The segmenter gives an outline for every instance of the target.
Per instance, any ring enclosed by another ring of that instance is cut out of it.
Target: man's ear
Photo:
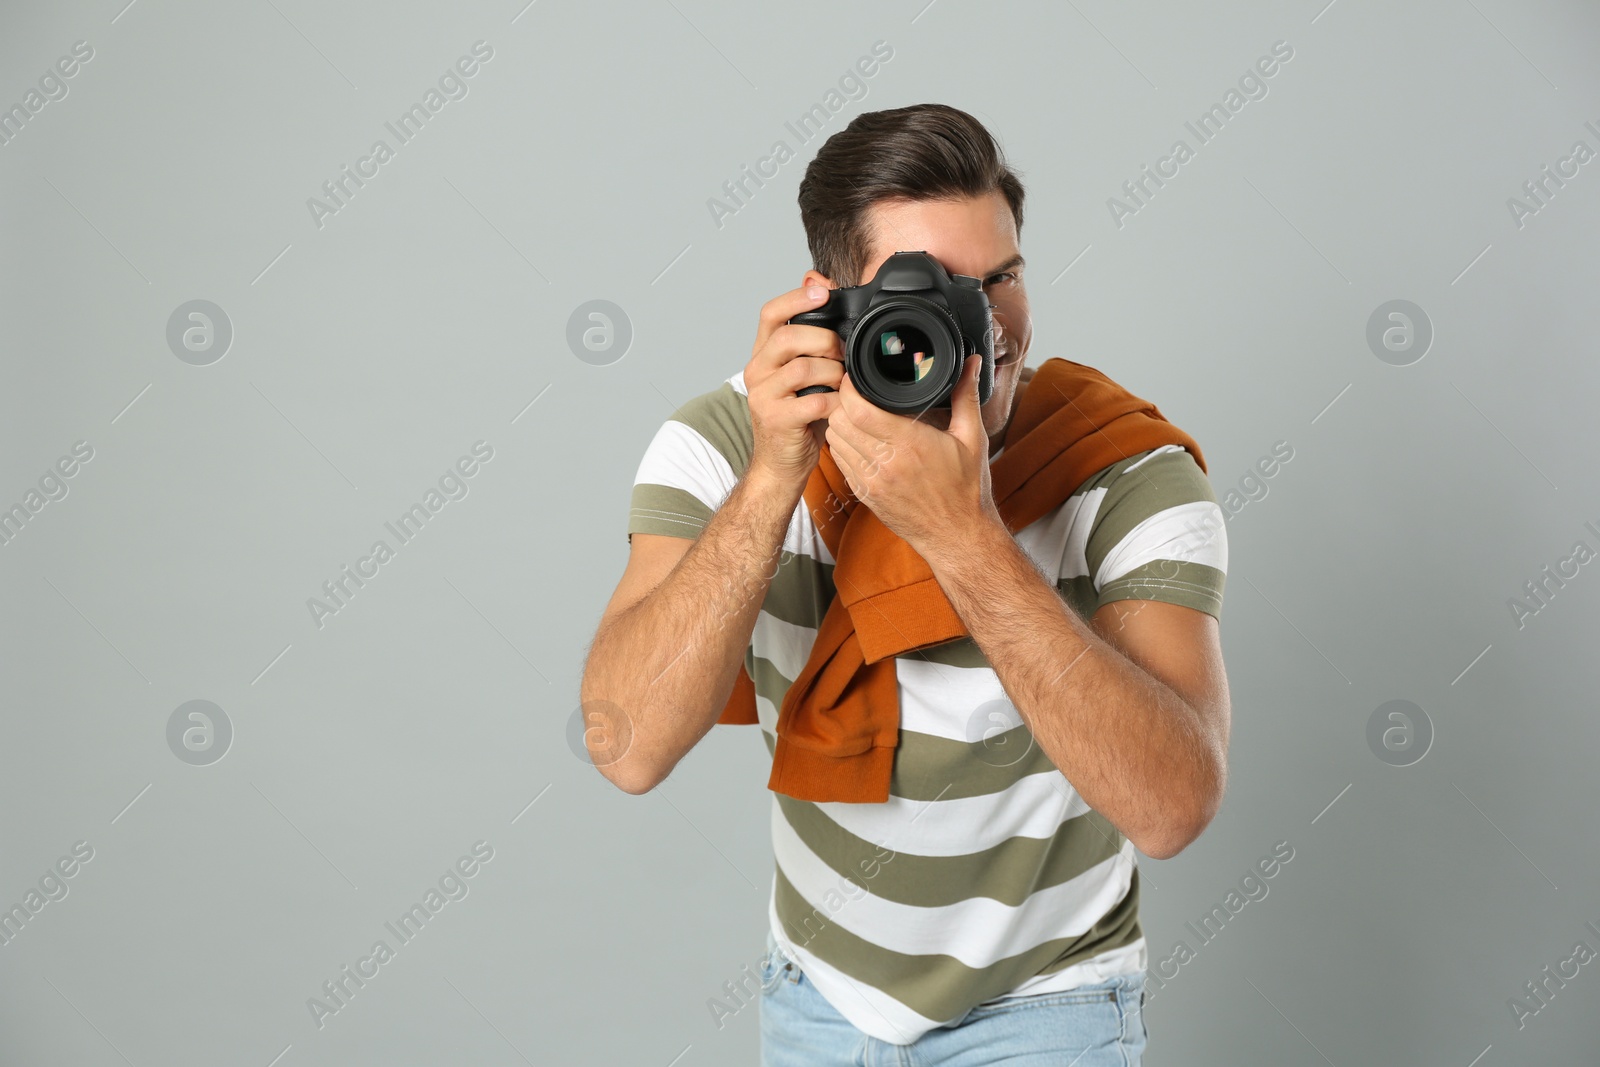
[[[802,288],[814,285],[820,285],[830,289],[835,288],[834,283],[814,269],[808,269],[805,273],[802,282]]]

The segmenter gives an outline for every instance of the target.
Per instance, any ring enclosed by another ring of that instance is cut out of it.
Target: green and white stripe
[[[826,998],[860,1031],[902,1045],[980,1004],[1019,995],[1061,991],[1147,967],[1146,947],[1138,917],[1139,884],[1134,849],[1109,821],[1089,807],[1035,743],[975,641],[963,638],[896,657],[902,723],[887,803],[812,803],[772,793],[772,831],[776,867],[768,913],[775,938]],[[1137,454],[1100,470],[1055,511],[1016,533],[1016,541],[1085,621],[1103,604],[1126,599],[1163,600],[1219,616],[1228,555],[1224,522],[1210,483],[1188,452],[1172,444]],[[675,412],[652,439],[635,477],[628,531],[696,538],[748,467],[753,441],[742,371]],[[786,532],[783,556],[757,618],[744,662],[755,684],[760,729],[771,753],[782,696],[805,663],[833,593],[833,558],[801,500]],[[996,721],[1018,725],[984,741]]]

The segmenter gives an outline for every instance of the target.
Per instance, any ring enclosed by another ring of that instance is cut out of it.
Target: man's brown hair
[[[863,113],[827,140],[808,165],[799,187],[798,201],[814,268],[840,287],[866,282],[859,275],[871,253],[872,237],[866,216],[867,206],[879,200],[949,200],[980,196],[999,189],[1009,204],[1020,239],[1023,216],[1024,189],[1016,173],[1006,163],[998,142],[979,121],[966,112],[944,104],[928,103]]]

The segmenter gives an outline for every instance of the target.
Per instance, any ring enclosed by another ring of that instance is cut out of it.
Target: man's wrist
[[[755,457],[746,469],[741,479],[755,495],[765,498],[785,498],[791,508],[799,502],[809,481],[809,471],[805,475],[778,470]]]
[[[788,472],[775,467],[760,456],[751,456],[750,463],[744,470],[744,482],[757,482],[764,488],[789,488],[797,483],[804,490],[806,479],[811,475],[801,475],[796,472]]]
[[[963,566],[976,562],[988,567],[999,557],[999,553],[1017,548],[1013,536],[997,513],[982,511],[960,524],[946,529],[935,539],[915,547],[939,579],[959,574]]]

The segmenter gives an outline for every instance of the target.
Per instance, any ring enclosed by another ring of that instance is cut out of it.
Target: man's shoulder
[[[1168,444],[1131,456],[1100,472],[1105,479],[1084,544],[1084,566],[1097,588],[1096,606],[1117,599],[1161,599],[1219,616],[1227,566],[1227,543],[1224,516],[1208,478],[1192,454],[1180,445]]]
[[[717,451],[738,477],[748,467],[753,447],[753,433],[742,369],[714,387],[687,400],[671,414],[667,421],[683,425]]]
[[[634,476],[627,533],[644,533],[696,538],[746,471],[754,445],[742,371],[716,387],[690,398],[663,421],[646,449]]]
[[[1136,491],[1146,496],[1169,496],[1175,493],[1187,499],[1193,499],[1197,493],[1204,495],[1212,494],[1208,478],[1191,453],[1180,444],[1170,443],[1137,452],[1109,464],[1085,480],[1076,492],[1086,493],[1099,489],[1110,491],[1115,486],[1119,496]]]
[[[1214,490],[1206,474],[1190,452],[1180,444],[1165,444],[1126,457],[1106,467],[1086,482],[1083,491],[1102,490],[1094,510],[1090,537],[1091,547],[1107,549],[1118,543],[1136,527],[1150,518],[1167,513],[1220,511]]]

